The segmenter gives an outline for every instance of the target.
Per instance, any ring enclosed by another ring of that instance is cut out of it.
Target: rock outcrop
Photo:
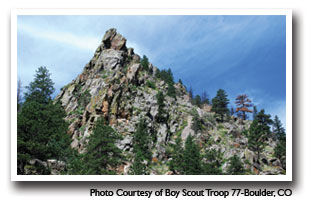
[[[256,159],[254,153],[247,149],[247,138],[241,135],[242,130],[249,127],[250,121],[239,124],[233,120],[224,125],[217,123],[208,105],[201,109],[191,103],[188,93],[183,85],[179,83],[175,84],[176,98],[167,96],[169,85],[155,76],[158,68],[150,64],[146,71],[140,63],[140,56],[134,53],[134,49],[126,47],[126,39],[114,29],[109,29],[104,36],[92,59],[87,63],[82,72],[70,83],[63,88],[55,100],[61,102],[67,114],[66,121],[70,123],[68,133],[72,138],[71,147],[82,153],[86,151],[87,137],[91,134],[98,117],[104,117],[114,129],[123,136],[123,140],[118,142],[117,146],[129,155],[132,154],[133,142],[133,135],[140,118],[145,118],[148,126],[148,130],[155,134],[156,138],[152,145],[152,154],[155,161],[161,160],[164,167],[159,170],[153,170],[153,174],[171,174],[165,165],[168,160],[166,153],[165,146],[170,143],[174,143],[175,138],[180,135],[184,142],[188,135],[193,135],[204,149],[214,149],[222,151],[226,160],[236,154],[248,165],[253,169],[257,163],[264,164],[269,167],[266,174],[279,173],[280,169],[278,161],[273,158],[271,153],[264,155],[265,163]],[[160,90],[165,95],[164,108],[168,115],[166,123],[159,123],[156,119],[160,114],[156,96]],[[196,134],[192,128],[194,111],[204,123],[204,129]],[[50,160],[47,164],[61,169],[63,164]],[[120,168],[127,175],[130,160]],[[223,167],[224,172],[227,168],[227,162]]]

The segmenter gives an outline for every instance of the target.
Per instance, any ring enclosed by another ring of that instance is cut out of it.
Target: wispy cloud
[[[71,32],[58,31],[54,30],[46,30],[43,28],[29,24],[24,23],[20,23],[18,26],[18,32],[20,32],[34,38],[40,38],[44,40],[50,40],[50,42],[56,42],[69,45],[84,50],[90,51],[94,51],[96,48],[100,43],[100,38],[98,37],[88,36],[82,35],[78,35]]]

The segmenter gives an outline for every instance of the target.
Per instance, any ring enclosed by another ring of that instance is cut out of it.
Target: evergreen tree
[[[184,174],[189,175],[197,175],[202,174],[202,170],[201,159],[200,150],[198,146],[194,141],[194,139],[192,135],[190,134],[187,138],[185,143],[184,158]]]
[[[71,153],[69,155],[66,165],[66,174],[71,175],[82,175],[87,174],[88,170],[88,164],[85,163],[85,157],[86,153],[77,153],[79,152],[75,149],[71,149]]]
[[[194,100],[194,104],[199,107],[201,107],[202,102],[201,99],[200,95],[196,95]]]
[[[183,156],[184,150],[182,146],[182,140],[180,136],[178,136],[175,141],[175,144],[171,144],[172,149],[172,153],[171,158],[172,159],[169,163],[169,168],[173,173],[178,174],[184,174],[183,170],[185,165],[183,160]]]
[[[253,106],[253,121],[255,119],[258,111],[257,112],[257,107],[255,106]]]
[[[195,134],[196,134],[203,129],[203,122],[201,118],[200,118],[198,113],[195,109],[194,111],[196,111],[192,113],[193,117],[193,121],[191,122],[193,122],[191,128],[194,130]]]
[[[175,98],[176,98],[176,91],[174,85],[174,81],[173,74],[170,68],[169,68],[167,72],[168,74],[167,82],[168,84],[168,90],[167,95],[172,97]]]
[[[159,79],[161,79],[161,71],[157,68],[156,67],[155,77]]]
[[[260,154],[266,146],[266,142],[268,138],[270,135],[270,126],[272,122],[271,118],[270,120],[270,115],[266,114],[265,114],[264,110],[261,110],[256,116],[256,117],[253,121],[249,129],[248,142],[249,149],[250,149],[256,153],[258,161],[260,161]]]
[[[210,103],[207,92],[205,91],[204,90],[201,96],[202,105],[203,104],[210,104]]]
[[[122,151],[116,145],[117,140],[121,140],[121,137],[114,129],[109,126],[105,125],[105,121],[103,117],[97,120],[93,133],[89,136],[89,140],[86,149],[87,151],[84,158],[84,162],[86,165],[86,169],[84,174],[97,175],[116,174],[116,169],[122,162],[123,158]]]
[[[241,114],[242,119],[245,120],[246,120],[247,117],[246,113],[251,113],[254,111],[247,109],[250,107],[252,107],[251,101],[248,97],[248,95],[244,94],[237,96],[235,104],[236,103],[237,105],[236,112],[240,112]]]
[[[180,78],[178,82],[182,85],[183,85],[183,83],[181,79]]]
[[[158,107],[158,112],[156,116],[156,121],[159,123],[165,123],[167,120],[167,113],[164,108],[165,106],[164,102],[165,98],[162,92],[160,90],[157,95],[156,95]]]
[[[285,170],[286,168],[286,135],[285,130],[282,125],[281,121],[279,120],[278,116],[275,116],[275,118],[273,122],[273,130],[275,137],[277,140],[277,144],[275,148],[274,149],[274,156],[280,160],[281,165]]]
[[[167,83],[168,85],[168,90],[167,95],[171,97],[176,98],[176,91],[174,85],[174,81],[173,74],[170,68],[168,70],[162,69],[164,70],[158,71],[156,73],[156,77],[160,78],[161,79]]]
[[[280,160],[281,166],[284,168],[282,169],[286,169],[286,136],[284,135],[280,137],[275,148],[274,149],[274,156]]]
[[[134,156],[134,160],[132,165],[131,165],[129,174],[136,175],[148,175],[149,173],[149,171],[147,167],[147,161],[145,160],[143,160],[143,154],[141,150],[137,150]]]
[[[217,92],[217,96],[212,99],[212,111],[219,115],[222,122],[224,121],[224,116],[228,114],[229,112],[228,106],[229,102],[228,98],[227,100],[227,95],[225,91],[223,89],[219,89]]]
[[[191,85],[188,92],[189,93],[189,97],[192,102],[193,99],[193,90]]]
[[[241,175],[245,174],[245,170],[243,166],[243,164],[238,156],[236,154],[228,160],[230,161],[228,169],[228,174],[233,175]]]
[[[174,85],[174,83],[170,83],[169,85],[168,83],[168,88],[167,95],[171,97],[176,98],[176,91]]]
[[[139,175],[145,175],[149,174],[149,172],[147,166],[151,159],[151,153],[149,147],[151,140],[147,130],[147,126],[145,120],[141,119],[137,127],[137,129],[134,135],[133,142],[133,146],[134,160],[132,165],[130,169],[130,174]]]
[[[28,90],[25,96],[25,101],[23,104],[23,109],[18,113],[17,120],[17,154],[18,174],[24,174],[24,166],[32,159],[38,159],[42,161],[53,158],[54,159],[66,161],[70,151],[70,144],[71,140],[67,132],[68,125],[64,120],[66,114],[60,104],[52,104],[51,95],[54,89],[52,80],[50,78],[50,74],[46,67],[40,67],[37,71],[33,82],[31,82],[27,88]],[[47,173],[43,168],[38,168],[36,173],[41,174]]]
[[[29,84],[30,85],[25,88],[29,91],[25,93],[25,99],[26,101],[35,100],[36,102],[43,103],[47,103],[51,100],[51,96],[54,91],[55,90],[53,86],[54,84],[50,77],[50,75],[51,75],[46,67],[41,66],[41,68],[40,66],[36,72],[35,79],[35,80]]]
[[[282,125],[282,124],[277,115],[276,115],[274,120],[273,123],[273,132],[275,136],[276,139],[280,139],[284,134],[285,136],[285,130]]]
[[[22,104],[22,95],[21,97],[22,89],[22,83],[20,79],[18,80],[17,89],[17,112],[21,112],[20,111]]]
[[[222,173],[221,167],[222,163],[222,156],[220,151],[216,151],[215,149],[211,149],[206,152],[204,157],[206,160],[204,164],[203,165],[203,174],[208,175],[221,175]]]
[[[149,61],[147,57],[148,56],[143,55],[143,59],[142,57],[140,64],[141,63],[142,68],[147,71],[149,70]]]

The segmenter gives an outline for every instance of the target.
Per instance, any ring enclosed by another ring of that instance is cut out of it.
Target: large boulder
[[[129,81],[131,81],[135,79],[137,75],[137,73],[139,70],[141,66],[140,64],[134,64],[132,65],[128,68],[128,70],[126,76],[127,77]]]
[[[123,36],[118,33],[116,29],[112,28],[107,31],[102,40],[103,43],[105,48],[111,48],[116,50],[120,50],[124,49],[126,44],[126,40]]]

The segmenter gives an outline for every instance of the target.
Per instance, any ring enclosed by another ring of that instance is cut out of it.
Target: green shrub
[[[155,89],[156,87],[156,86],[155,82],[148,80],[147,79],[146,85],[150,88]]]

